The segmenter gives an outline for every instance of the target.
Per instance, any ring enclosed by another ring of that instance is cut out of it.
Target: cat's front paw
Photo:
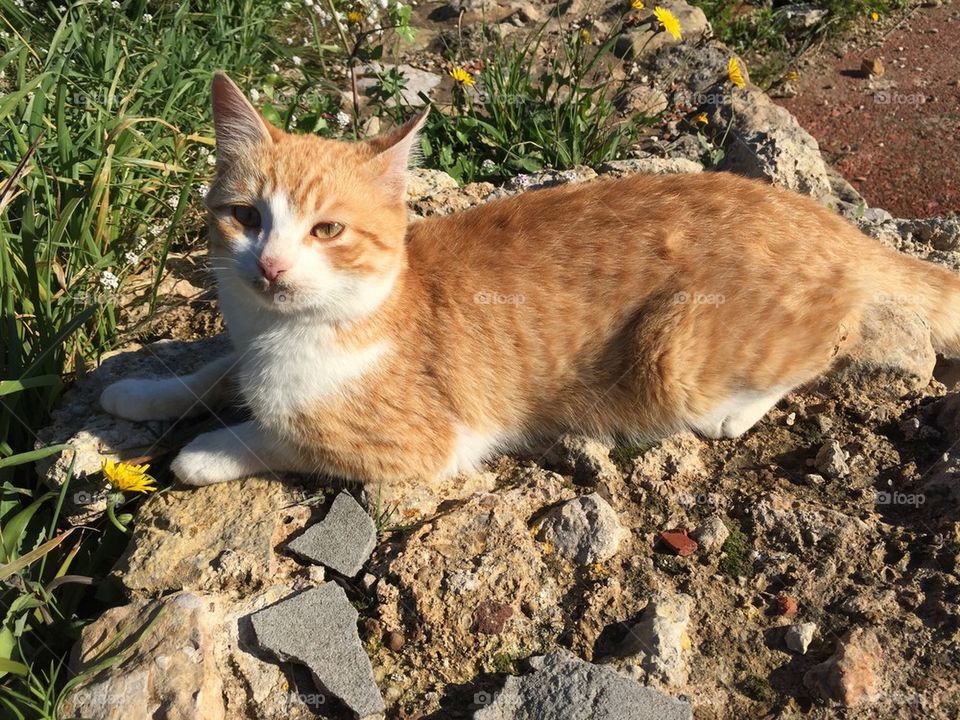
[[[178,380],[149,380],[125,379],[112,384],[104,389],[99,400],[101,407],[107,412],[117,417],[139,422],[154,420],[177,420],[189,412],[193,404],[185,386]]]
[[[172,463],[171,468],[178,480],[185,485],[196,486],[205,486],[236,479],[238,475],[230,473],[229,460],[225,463],[225,459],[221,453],[213,452],[199,448],[194,448],[195,443],[191,443],[179,453]]]
[[[114,416],[134,421],[142,421],[162,419],[157,414],[155,391],[151,387],[152,381],[144,380],[126,379],[112,384],[103,390],[99,398],[100,405],[104,410]]]

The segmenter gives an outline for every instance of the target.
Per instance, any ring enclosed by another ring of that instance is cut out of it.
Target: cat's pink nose
[[[289,264],[282,261],[277,258],[259,258],[258,265],[263,275],[269,282],[275,282],[279,275],[289,269]]]

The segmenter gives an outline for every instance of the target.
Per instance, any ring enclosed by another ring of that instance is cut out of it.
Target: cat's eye
[[[334,222],[325,222],[323,223],[319,223],[313,227],[311,234],[320,239],[331,239],[337,237],[344,230],[344,226],[342,224]]]
[[[261,219],[259,211],[254,207],[246,205],[232,205],[231,210],[232,215],[242,226],[250,228],[259,228],[261,224]]]

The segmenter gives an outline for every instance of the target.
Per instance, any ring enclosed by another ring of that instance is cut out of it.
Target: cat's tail
[[[933,263],[915,258],[896,251],[884,249],[885,260],[878,264],[878,272],[874,286],[877,300],[882,300],[913,308],[922,316],[930,327],[934,349],[940,354],[950,358],[960,358],[960,275]]]

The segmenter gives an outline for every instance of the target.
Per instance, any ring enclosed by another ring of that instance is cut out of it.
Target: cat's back
[[[608,255],[640,261],[683,256],[685,249],[700,253],[747,251],[756,246],[788,254],[821,238],[843,236],[847,241],[860,234],[838,216],[807,197],[758,181],[727,173],[709,172],[696,174],[638,175],[556,186],[496,199],[462,212],[422,220],[410,226],[409,245],[412,256],[428,263],[452,260],[460,264],[502,266],[558,264],[571,261],[589,264]]]

